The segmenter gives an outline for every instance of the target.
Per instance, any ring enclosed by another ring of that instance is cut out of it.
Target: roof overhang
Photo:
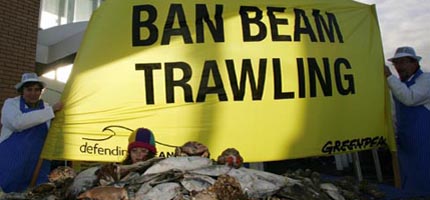
[[[58,62],[65,62],[60,60],[65,60],[69,63],[70,57],[74,58],[77,52],[82,40],[83,36],[88,24],[87,20],[86,22],[80,22],[63,25],[43,30],[39,30],[38,35],[37,47],[36,52],[36,62],[39,67],[45,66],[44,68]],[[45,71],[47,70],[39,69],[39,71]]]

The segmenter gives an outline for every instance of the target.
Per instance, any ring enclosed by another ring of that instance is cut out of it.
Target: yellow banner
[[[118,162],[126,158],[129,129],[144,127],[152,130],[158,142],[179,146],[188,141],[198,141],[208,146],[214,159],[225,149],[232,147],[238,149],[247,162],[279,160],[341,153],[375,148],[386,143],[392,145],[390,123],[385,107],[386,97],[383,70],[383,53],[375,7],[348,0],[311,0],[235,1],[225,0],[213,2],[193,0],[167,1],[142,0],[124,1],[108,0],[93,14],[62,97],[66,107],[53,121],[42,156],[48,159],[57,159]],[[158,145],[159,156],[171,156],[175,148]]]

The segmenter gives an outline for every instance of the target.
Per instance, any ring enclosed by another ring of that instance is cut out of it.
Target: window
[[[99,7],[103,0],[42,0],[41,3],[40,17],[39,28],[44,29],[75,22],[86,21],[90,19],[92,13],[95,9]]]
[[[66,83],[70,75],[73,65],[74,64],[70,64],[62,67],[60,67],[55,70],[50,71],[42,75],[44,77],[52,80],[56,80],[63,83]]]

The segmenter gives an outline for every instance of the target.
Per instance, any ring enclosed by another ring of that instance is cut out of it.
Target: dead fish
[[[201,191],[206,189],[214,184],[216,180],[209,176],[197,174],[187,173],[183,175],[183,179],[181,180],[180,181],[181,185],[188,191],[190,192],[193,191]]]
[[[340,194],[340,190],[334,185],[330,183],[322,183],[321,185],[320,183],[320,188],[328,194],[332,199],[337,200],[345,200],[345,198]]]
[[[197,156],[209,158],[210,156],[210,154],[208,148],[204,145],[198,142],[194,141],[188,141],[190,142],[186,142],[183,146],[175,148],[175,155],[176,157],[185,156]]]
[[[209,176],[214,177],[220,176],[226,174],[236,178],[242,186],[242,190],[252,198],[260,198],[267,197],[275,193],[283,187],[287,186],[287,187],[296,185],[303,186],[302,181],[267,172],[256,170],[244,168],[235,169],[235,168],[224,165],[212,165],[210,166],[188,171],[187,173],[197,174]]]
[[[126,189],[112,186],[99,186],[86,191],[78,196],[77,199],[82,199],[101,200],[129,200],[128,196],[127,191]]]
[[[99,169],[95,172],[99,183],[101,186],[105,186],[119,181],[121,176],[120,171],[116,168],[118,168],[116,164],[114,163],[107,163],[109,164],[105,164],[101,165]]]
[[[251,198],[264,198],[270,196],[274,194],[287,184],[287,182],[284,176],[278,175],[271,173],[252,169],[242,168],[237,169],[233,169],[228,172],[228,176],[229,175],[237,179],[241,185],[244,192],[246,194]],[[294,180],[289,180],[292,181]]]
[[[208,158],[200,157],[196,156],[192,156],[190,157],[170,157],[163,160],[155,164],[146,170],[144,174],[162,173],[171,170],[177,170],[184,171],[196,169],[206,167],[212,165],[212,161]]]
[[[43,183],[38,185],[33,188],[32,187],[31,193],[36,194],[51,192],[51,191],[55,190],[56,186],[54,183],[49,182],[47,183]]]
[[[136,193],[135,200],[170,200],[176,197],[176,196],[180,195],[181,191],[181,187],[179,183],[171,182],[167,182],[169,183],[165,183],[159,184],[155,186],[150,189],[145,188],[144,190],[140,190]]]
[[[231,176],[227,175],[223,175],[219,176],[214,184],[207,190],[214,191],[218,199],[227,200],[248,200],[247,196],[242,190],[241,184],[239,183],[237,179]]]
[[[243,161],[243,159],[239,152],[239,151],[234,148],[229,148],[225,150],[224,150],[221,155],[217,158],[217,163],[221,165],[225,165],[230,166],[235,168],[239,168],[242,167]]]
[[[204,190],[202,191],[198,191],[200,192],[194,191],[190,192],[191,198],[193,200],[220,200],[217,197],[216,193],[214,191]]]
[[[224,165],[212,165],[207,167],[201,168],[199,168],[194,170],[190,170],[189,173],[205,175],[210,176],[219,176],[223,174],[227,174],[229,171],[233,169],[234,168]]]
[[[151,166],[160,161],[164,159],[165,158],[159,157],[155,157],[145,161],[141,161],[128,165],[117,165],[119,170],[120,170],[121,174],[126,173],[133,172],[137,172],[141,173],[145,171]]]
[[[56,185],[60,185],[66,181],[70,179],[71,179],[75,178],[77,174],[75,170],[73,168],[66,166],[60,166],[51,171],[51,172],[48,176],[49,181],[56,184]]]
[[[161,180],[165,177],[164,173],[168,173],[166,172],[162,173],[158,173],[148,174],[143,174],[136,177],[137,176],[132,177],[134,178],[129,180],[128,181],[130,185],[134,185],[146,183],[155,181],[156,180]]]
[[[17,193],[13,192],[9,193],[5,193],[2,191],[0,191],[0,200],[13,200],[11,199],[19,200],[25,200],[30,199],[27,193]]]
[[[99,170],[100,166],[95,166],[97,167],[92,167],[85,170],[79,173],[74,179],[72,184],[67,188],[66,195],[67,199],[73,199],[79,194],[93,187],[97,181],[98,179],[97,174],[96,176],[96,171]]]

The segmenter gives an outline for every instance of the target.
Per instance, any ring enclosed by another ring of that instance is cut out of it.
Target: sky
[[[368,4],[375,4],[377,12],[383,45],[385,59],[393,57],[396,48],[402,46],[410,46],[414,48],[417,55],[422,57],[420,64],[423,71],[430,72],[430,0],[355,0],[355,1]],[[390,62],[386,60],[386,64],[390,66],[393,69]]]

